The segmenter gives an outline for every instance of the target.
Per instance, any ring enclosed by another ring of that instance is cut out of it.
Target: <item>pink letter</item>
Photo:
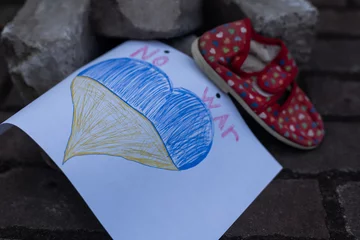
[[[159,52],[159,49],[156,50],[152,52],[148,55],[147,56],[148,46],[145,46],[139,49],[135,52],[130,55],[131,57],[135,57],[137,55],[142,52],[141,60],[142,58],[142,60],[146,60],[150,58],[154,55]]]
[[[224,132],[223,132],[221,136],[224,138],[225,137],[230,133],[233,133],[237,142],[239,140],[239,138],[238,134],[234,128],[233,124],[230,128],[229,128]]]
[[[219,126],[220,130],[224,130],[223,129],[226,123],[229,116],[228,114],[224,115],[221,116],[213,118],[214,122],[218,120],[220,121]]]
[[[208,88],[207,86],[203,94],[202,99],[204,102],[205,103],[209,102],[208,106],[209,108],[209,109],[221,107],[221,105],[219,104],[214,104],[214,105],[212,104],[214,100],[214,97],[207,97],[208,89]]]
[[[156,66],[161,66],[167,63],[169,59],[167,58],[169,57],[164,56],[160,56],[162,57],[159,57],[153,60],[153,64]]]

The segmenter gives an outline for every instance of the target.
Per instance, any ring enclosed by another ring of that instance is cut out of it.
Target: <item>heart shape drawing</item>
[[[196,166],[206,158],[212,146],[214,131],[211,113],[207,107],[200,98],[190,91],[182,88],[173,88],[168,76],[160,69],[147,62],[130,58],[119,58],[104,61],[96,64],[82,71],[73,81],[71,87],[72,100],[74,106],[72,130],[64,156],[64,163],[75,156],[88,155],[107,155],[121,157],[127,160],[134,161],[148,166],[171,170],[185,170]]]

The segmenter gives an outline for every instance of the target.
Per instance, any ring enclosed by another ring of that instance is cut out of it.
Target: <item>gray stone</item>
[[[169,45],[182,52],[190,56],[192,56],[191,51],[191,46],[194,41],[197,37],[196,35],[191,35],[180,38],[174,39],[168,42]]]
[[[97,55],[96,44],[95,38],[92,34],[88,19],[89,7],[89,0],[80,0],[76,1],[68,0],[61,1],[41,0],[28,0],[24,6],[12,21],[6,25],[2,33],[2,40],[6,50],[5,54],[12,80],[26,101],[31,101],[48,90],[67,76]]]
[[[316,41],[312,57],[308,64],[304,68],[304,70],[323,72],[348,73],[360,73],[360,51],[356,51],[360,48],[360,40],[319,40]]]
[[[11,129],[0,135],[0,162],[9,162],[12,164],[26,164],[47,165],[42,158],[40,152],[42,151],[40,147],[25,133],[21,130],[16,127],[11,128]],[[11,117],[12,113],[0,112],[0,123],[1,123]]]
[[[202,0],[180,0],[176,1],[160,0],[145,1],[141,0],[104,0],[100,1],[92,1],[92,22],[98,34],[110,37],[118,37],[144,39],[167,38],[181,36],[189,33],[200,27],[202,23]]]
[[[308,61],[310,57],[315,35],[315,28],[318,16],[318,11],[312,4],[305,0],[240,0],[215,0],[213,9],[209,12],[208,17],[211,18],[218,19],[218,24],[229,22],[240,19],[244,16],[249,17],[252,21],[255,30],[266,36],[280,38],[285,42],[293,56],[294,56],[298,63],[304,63]]]
[[[262,138],[264,146],[271,152],[284,168],[290,169],[295,172],[304,173],[317,173],[334,170],[347,172],[356,172],[360,170],[360,150],[359,146],[360,138],[360,123],[343,123],[327,122],[325,125],[326,133],[324,141],[318,148],[310,151],[297,150],[280,143],[271,137],[267,138]]]
[[[360,207],[359,203],[360,195],[360,183],[348,183],[348,184],[338,187],[337,191],[340,196],[340,202],[345,212],[345,217],[344,215],[347,225],[347,230],[348,232],[356,237],[356,239],[360,239]]]
[[[324,7],[345,7],[347,3],[347,0],[310,0],[315,6]]]
[[[277,235],[287,236],[295,238],[305,238],[328,239],[329,235],[325,222],[325,218],[326,214],[322,206],[322,200],[317,181],[313,180],[275,180],[268,186],[226,233],[227,237],[234,237],[265,236],[279,234]]]
[[[318,30],[319,33],[334,34],[339,34],[351,36],[360,36],[360,30],[356,24],[350,24],[360,22],[360,11],[346,11],[326,10],[322,10],[320,14]]]
[[[0,229],[14,226],[25,227],[31,229],[42,229],[75,230],[80,229],[101,230],[103,229],[93,214],[73,187],[63,174],[46,168],[26,168],[28,169],[16,168],[0,175]]]
[[[323,115],[340,116],[360,116],[360,81],[357,79],[339,79],[328,77],[323,77],[313,76],[305,79],[306,84],[308,91],[309,96],[319,113]]]

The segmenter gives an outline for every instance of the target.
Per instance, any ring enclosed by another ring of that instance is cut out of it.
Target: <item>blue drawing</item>
[[[155,66],[144,61],[128,58],[119,58],[104,61],[94,65],[81,72],[72,82],[71,90],[74,109],[72,131],[64,156],[64,163],[74,156],[98,154],[117,156],[149,166],[171,170],[185,170],[195,166],[205,159],[211,149],[214,133],[211,113],[199,97],[190,91],[182,88],[173,88],[168,76],[161,70]]]

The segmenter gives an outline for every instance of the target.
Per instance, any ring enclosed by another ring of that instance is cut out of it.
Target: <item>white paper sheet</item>
[[[282,168],[253,135],[228,97],[217,89],[197,67],[192,59],[170,47],[158,42],[128,41],[78,70],[52,89],[5,122],[19,127],[32,137],[48,154],[66,175],[105,228],[114,239],[219,239]],[[0,133],[6,130],[7,125],[0,125]]]

